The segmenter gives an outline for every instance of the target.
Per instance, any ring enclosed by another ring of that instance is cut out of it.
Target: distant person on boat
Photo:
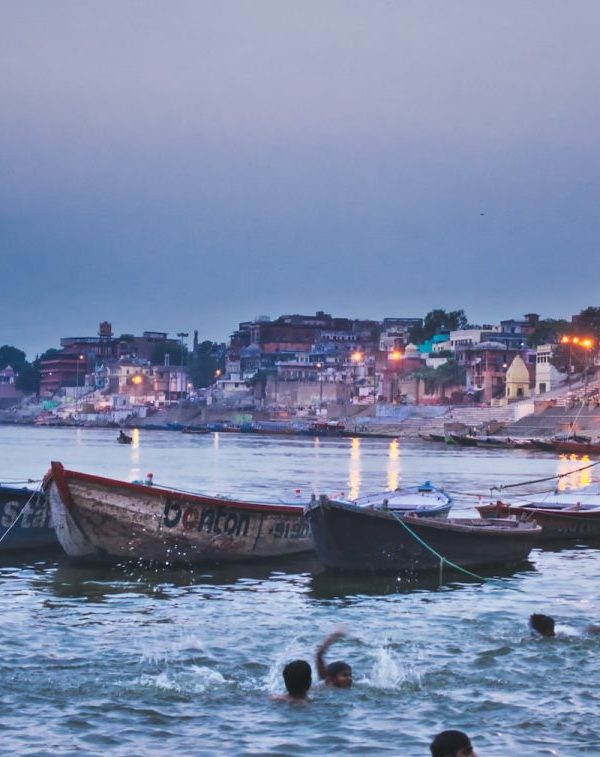
[[[532,630],[543,637],[555,637],[555,622],[553,618],[547,615],[534,613],[529,617],[529,625]]]
[[[430,744],[430,749],[432,757],[478,757],[468,736],[463,732],[456,730],[447,730],[438,734]]]
[[[123,441],[127,441],[129,438],[124,432],[122,428],[119,433],[119,439]]]
[[[338,661],[326,664],[324,659],[324,655],[332,644],[345,635],[342,630],[337,630],[325,639],[325,640],[318,648],[316,654],[316,661],[319,678],[324,681],[326,685],[342,688],[350,688],[352,685],[352,669],[350,665],[343,661]]]
[[[309,663],[304,660],[294,660],[285,666],[283,672],[283,677],[287,693],[286,695],[275,697],[276,701],[303,702],[307,702],[307,695],[312,683],[312,671]]]

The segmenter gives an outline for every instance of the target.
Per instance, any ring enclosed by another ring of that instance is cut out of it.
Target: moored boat
[[[481,505],[476,507],[482,518],[513,518],[519,521],[537,523],[542,529],[539,539],[546,541],[571,540],[590,538],[600,538],[600,489],[596,486],[587,488],[567,490],[521,497],[519,504],[509,504],[499,500],[494,504]]]
[[[122,481],[64,469],[61,463],[53,461],[46,484],[53,522],[60,543],[71,557],[92,561],[138,560],[165,564],[223,562],[285,556],[313,550],[313,544],[308,523],[304,519],[302,506],[259,503],[183,492],[166,488]]]
[[[400,516],[389,510],[362,508],[350,503],[334,502],[324,496],[307,507],[307,518],[310,524],[319,558],[326,567],[339,570],[382,573],[391,572],[439,570],[441,560],[462,568],[478,567],[498,564],[507,565],[520,562],[527,557],[542,528],[533,524],[509,520],[457,519],[421,518],[410,515]]]
[[[55,532],[50,523],[50,510],[44,494],[41,490],[4,484],[0,484],[0,552],[51,547],[59,547]]]
[[[351,500],[350,503],[360,507],[367,508],[388,509],[400,514],[413,513],[420,517],[446,517],[453,504],[452,498],[442,490],[436,487],[428,481],[419,486],[409,486],[399,487],[393,490],[370,494]]]

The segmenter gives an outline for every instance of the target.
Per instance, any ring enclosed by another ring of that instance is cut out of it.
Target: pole
[[[184,350],[184,346],[183,339],[188,337],[190,335],[185,332],[178,332],[177,336],[180,338],[181,353],[180,364],[180,372],[179,383],[180,385],[179,398],[181,402],[183,391],[183,368]]]

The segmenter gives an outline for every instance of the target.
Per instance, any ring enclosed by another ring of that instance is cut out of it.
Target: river
[[[576,543],[562,549],[537,547],[516,571],[486,571],[484,581],[456,575],[406,581],[390,577],[349,578],[325,573],[314,556],[273,563],[171,570],[124,565],[94,568],[75,566],[60,554],[3,555],[0,559],[2,752],[23,755],[159,755],[184,752],[193,755],[427,755],[430,740],[440,729],[457,728],[470,734],[479,755],[572,755],[600,753],[600,737],[597,726],[600,638],[585,634],[587,622],[600,622],[599,557],[595,547]],[[575,471],[559,480],[561,486],[586,485],[597,478],[596,468],[581,469],[590,461],[561,458],[550,453],[459,448],[413,441],[289,438],[229,434],[189,435],[165,431],[136,431],[132,446],[118,445],[114,429],[0,427],[0,481],[40,479],[53,459],[72,469],[129,480],[140,479],[151,471],[157,484],[268,501],[308,497],[311,492],[351,496],[430,480],[455,494],[454,515],[471,514],[479,496],[487,502],[491,488]],[[314,685],[311,703],[303,707],[273,700],[283,689],[280,670],[287,661],[300,657],[314,662],[314,650],[327,634],[341,625],[347,632],[327,656],[352,663],[355,683],[351,690],[330,690]],[[531,638],[526,621],[533,611],[554,615],[558,634],[553,640]]]

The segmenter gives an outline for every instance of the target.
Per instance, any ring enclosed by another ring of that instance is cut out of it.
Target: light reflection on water
[[[534,549],[528,561],[510,571],[485,571],[485,582],[448,573],[441,587],[438,577],[338,576],[322,571],[315,555],[256,564],[177,570],[141,568],[137,566],[78,567],[53,554],[0,558],[0,633],[3,706],[0,719],[5,753],[161,754],[186,750],[192,754],[328,755],[335,751],[345,754],[425,755],[432,734],[447,727],[468,731],[481,755],[599,753],[600,741],[596,725],[600,640],[584,633],[587,622],[600,622],[597,550],[588,544]],[[455,493],[457,513],[467,511],[495,485],[507,485],[578,470],[586,461],[519,451],[457,449],[406,441],[251,437],[229,434],[198,436],[140,430],[138,445],[118,445],[114,430],[0,428],[0,455],[6,475],[39,478],[54,458],[73,469],[130,480],[152,471],[158,484],[274,500],[300,487],[302,493],[343,490],[359,494],[429,480]],[[281,691],[281,668],[295,656],[312,660],[317,643],[342,624],[348,635],[332,649],[328,659],[347,659],[354,667],[355,687],[348,692],[316,690],[309,708],[273,703],[270,694]],[[555,640],[531,640],[526,623],[531,612],[548,612],[556,617],[559,634]],[[572,485],[588,485],[597,476],[594,468],[559,479]]]

